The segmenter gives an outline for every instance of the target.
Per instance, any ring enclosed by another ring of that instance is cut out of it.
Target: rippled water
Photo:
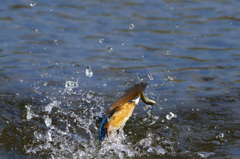
[[[240,55],[239,39],[240,31],[240,1],[236,0],[228,1],[223,0],[201,1],[90,1],[31,1],[21,0],[17,2],[7,1],[0,6],[0,45],[0,109],[1,113],[0,124],[0,157],[6,158],[152,158],[240,158],[240,113],[239,108],[240,100],[240,73],[239,69]],[[98,130],[99,124],[97,120],[104,112],[121,94],[124,90],[141,81],[147,82],[146,95],[158,103],[153,106],[146,106],[142,101],[135,109],[133,115],[125,125],[124,131],[110,137],[102,142],[98,141]]]

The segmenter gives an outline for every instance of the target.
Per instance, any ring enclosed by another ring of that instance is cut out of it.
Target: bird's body
[[[136,104],[135,101],[131,103],[126,103],[122,106],[115,109],[114,113],[111,117],[109,122],[107,123],[105,127],[107,128],[109,134],[110,132],[111,134],[111,130],[113,127],[116,131],[117,130],[125,125],[126,122],[130,117],[131,116]],[[111,125],[112,127],[112,128],[110,127]]]
[[[140,97],[144,97],[145,98],[143,94],[142,96],[140,95],[145,89],[147,84],[145,83],[139,83],[141,84],[137,84],[132,87],[124,92],[123,96],[118,99],[106,112],[106,116],[103,120],[101,125],[99,129],[99,140],[103,140],[105,136],[106,136],[111,133],[112,129],[118,130],[123,128],[126,122],[130,117],[136,105],[138,104]],[[147,99],[143,100],[146,104],[152,104],[149,102],[155,102],[148,99],[146,100]],[[135,100],[132,100],[137,97],[137,96],[139,97]],[[134,102],[129,102],[132,101]]]

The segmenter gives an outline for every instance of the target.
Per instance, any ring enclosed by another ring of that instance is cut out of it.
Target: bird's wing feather
[[[139,84],[136,84],[130,88],[125,91],[124,92],[122,96],[106,111],[106,116],[108,116],[113,113],[116,108],[119,107],[120,107],[126,103],[132,100],[136,97],[142,92],[144,91],[147,85],[147,83],[143,83],[143,82]]]

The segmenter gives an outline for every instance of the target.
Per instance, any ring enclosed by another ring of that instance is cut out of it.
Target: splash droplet
[[[52,110],[53,107],[57,107],[62,103],[60,102],[59,102],[56,100],[52,102],[45,106],[45,111],[49,113],[47,114],[50,114]]]
[[[122,40],[121,45],[124,45],[124,42]]]
[[[47,73],[45,72],[40,75],[43,76],[47,75]]]
[[[179,26],[180,25],[176,24],[176,28],[179,28]]]
[[[166,115],[166,119],[169,120],[171,120],[173,118],[177,118],[177,115],[171,112],[170,113]]]
[[[129,27],[131,29],[135,28],[134,27],[134,24],[130,24]]]
[[[39,117],[39,115],[36,115],[31,109],[32,106],[30,105],[25,105],[25,107],[27,110],[27,115],[26,116],[27,120],[29,120],[33,118],[34,117]]]
[[[45,117],[44,115],[44,120],[47,127],[49,127],[51,125],[52,121],[51,117],[50,119],[48,115],[46,115]]]
[[[66,81],[65,86],[67,88],[77,88],[78,87],[78,83],[76,82],[70,81]]]
[[[93,92],[91,91],[90,90],[87,94],[87,98],[90,99],[93,97]]]
[[[103,37],[102,39],[101,37],[99,40],[99,43],[103,43],[104,41]]]
[[[108,47],[108,51],[110,52],[114,49],[112,47]]]
[[[36,4],[36,2],[33,2],[29,4],[31,5],[29,6],[34,7]]]
[[[148,76],[150,80],[153,80],[152,74],[149,73]]]
[[[87,77],[92,77],[93,76],[93,72],[91,71],[91,67],[89,66],[87,66],[86,71],[87,72],[85,72]]]
[[[170,51],[168,49],[166,52],[166,55],[169,55],[170,53]]]

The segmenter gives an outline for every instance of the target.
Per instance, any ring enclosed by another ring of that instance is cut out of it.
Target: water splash
[[[52,102],[45,106],[45,111],[49,113],[47,114],[50,114],[52,110],[53,107],[57,107],[62,103],[60,102],[59,102],[56,100]]]
[[[27,115],[26,116],[27,120],[29,120],[33,118],[34,117],[39,117],[39,115],[36,115],[31,109],[32,106],[30,105],[25,105],[25,107],[27,110]]]
[[[161,141],[159,136],[143,134],[143,137],[139,138],[133,140],[134,136],[140,132],[124,129],[124,131],[120,131],[112,134],[103,141],[101,143],[98,139],[98,129],[99,125],[96,121],[96,117],[102,116],[105,110],[102,106],[107,105],[103,102],[110,96],[105,96],[101,93],[97,94],[96,92],[90,90],[84,91],[77,89],[78,87],[77,83],[72,81],[66,81],[65,88],[54,91],[52,97],[48,97],[51,101],[43,107],[42,112],[37,113],[42,116],[38,120],[42,120],[41,125],[37,126],[42,129],[36,129],[30,142],[24,145],[25,153],[30,155],[45,156],[49,156],[52,158],[113,158],[111,157],[120,158],[148,157],[147,156],[153,154],[161,156],[171,153],[165,149],[164,144],[159,144]],[[146,119],[142,125],[148,125],[150,132],[152,126],[156,126],[158,124],[160,116],[154,115],[154,111],[151,111],[152,107],[148,107]],[[76,89],[74,93],[69,94],[65,89]],[[57,99],[54,93],[56,93],[59,92]],[[164,142],[169,142],[165,138]],[[35,86],[36,90],[39,87]]]
[[[45,123],[47,127],[51,127],[50,126],[52,122],[52,119],[48,117],[50,116],[46,115],[45,114],[44,119]]]

